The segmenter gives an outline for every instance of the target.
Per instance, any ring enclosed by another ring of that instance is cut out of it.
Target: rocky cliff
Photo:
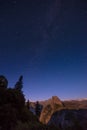
[[[57,127],[62,130],[87,130],[87,100],[75,100],[65,101],[61,101],[57,96],[53,96],[51,99],[41,102],[43,106],[42,113],[41,111],[40,121],[45,124],[51,125],[55,125]]]
[[[51,99],[47,100],[42,110],[40,117],[40,121],[45,124],[47,124],[51,117],[53,113],[57,111],[58,109],[62,109],[63,105],[61,101],[57,96],[53,96]]]
[[[82,109],[76,110],[72,109],[74,110],[69,109],[71,110],[67,109],[64,109],[66,110],[61,110],[54,113],[51,117],[48,123],[48,125],[54,125],[58,127],[59,129],[64,130],[87,130],[87,109]]]
[[[38,102],[43,106],[43,108],[41,112],[40,118],[40,122],[44,123],[42,124],[54,125],[58,127],[59,129],[64,130],[87,130],[87,99],[77,100],[72,100],[62,101],[56,96],[51,96],[53,97],[47,100]],[[34,104],[31,106],[34,106],[35,102]]]

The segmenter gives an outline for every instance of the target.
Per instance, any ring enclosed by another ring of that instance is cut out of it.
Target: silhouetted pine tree
[[[35,112],[38,117],[40,116],[41,110],[41,106],[37,100],[35,107]]]
[[[29,110],[30,108],[30,101],[28,100],[26,105]]]
[[[8,83],[7,79],[3,76],[0,76],[0,130],[13,130],[13,129],[17,123],[18,120],[21,120],[22,110],[24,107],[25,109],[25,100],[24,96],[22,92],[12,88],[7,88]],[[21,80],[22,78],[22,76],[19,80],[19,81],[23,81]],[[23,115],[25,116],[24,113]]]
[[[6,78],[4,77],[6,76],[0,75],[0,87],[5,88],[7,88],[8,82]]]
[[[19,79],[15,85],[15,89],[19,90],[20,91],[21,91],[23,87],[23,83],[22,79],[23,81],[23,77],[22,74],[19,78]]]

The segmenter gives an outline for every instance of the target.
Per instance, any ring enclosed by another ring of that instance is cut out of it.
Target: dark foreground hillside
[[[58,129],[52,126],[43,125],[43,124],[39,122],[39,120],[37,116],[33,115],[33,113],[29,111],[28,107],[25,104],[25,100],[22,90],[23,85],[22,82],[22,78],[23,78],[21,75],[19,79],[13,88],[7,88],[8,84],[8,83],[7,79],[3,76],[0,76],[0,130],[58,130]]]

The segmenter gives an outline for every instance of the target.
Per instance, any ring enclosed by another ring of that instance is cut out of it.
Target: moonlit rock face
[[[63,105],[60,99],[56,96],[52,96],[52,98],[47,101],[45,102],[47,102],[45,106],[44,106],[40,116],[40,121],[45,124],[47,124],[51,117],[53,113],[62,107],[63,107]]]
[[[52,104],[58,104],[62,105],[61,100],[56,96],[52,96]]]
[[[72,117],[73,113],[76,119],[79,117],[80,118],[79,114],[82,113],[81,115],[83,114],[84,117],[86,115],[87,118],[87,114],[85,114],[85,113],[87,109],[87,100],[78,101],[76,100],[65,101],[61,101],[57,96],[51,96],[53,97],[43,102],[40,102],[43,104],[43,108],[40,116],[40,121],[45,124],[49,124],[53,123],[56,124],[57,120],[57,119],[61,122],[65,124],[63,125],[64,124],[60,124],[67,127],[69,126],[68,123],[69,125],[70,123],[70,127],[75,125],[74,124],[74,123],[72,119]],[[70,122],[69,120],[67,121],[65,120],[67,116],[68,115],[70,114]],[[58,116],[56,115],[56,111],[58,115],[59,115],[60,112],[61,116]],[[78,116],[77,117],[75,113],[77,113]],[[63,121],[64,119],[64,123]],[[79,122],[79,119],[78,120]]]
[[[69,129],[78,130],[87,130],[87,109],[81,109],[77,110],[73,109],[67,110],[68,109],[64,110],[63,110],[55,112],[50,119],[48,123],[48,125],[54,124],[52,125],[54,125],[60,129],[65,130],[69,128]]]

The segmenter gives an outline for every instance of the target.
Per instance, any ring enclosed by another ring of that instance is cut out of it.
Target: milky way
[[[59,95],[62,99],[67,98],[86,97],[87,86],[86,88],[87,83],[86,79],[87,75],[87,4],[86,0],[81,1],[75,0],[41,0],[25,0],[27,1],[21,0],[0,0],[0,69],[1,67],[0,73],[4,75],[8,78],[9,82],[9,86],[13,87],[18,77],[22,74],[24,75],[24,88],[23,90],[26,96],[26,98],[30,98],[34,100],[39,99],[47,98],[53,95]]]

